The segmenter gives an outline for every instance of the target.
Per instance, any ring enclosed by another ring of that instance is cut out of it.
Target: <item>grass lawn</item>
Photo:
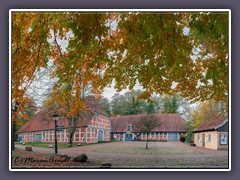
[[[187,149],[183,147],[177,146],[172,145],[164,142],[150,142],[149,145],[149,149],[146,149],[145,147],[146,143],[144,142],[137,142],[139,143],[125,144],[120,145],[122,146],[103,147],[92,150],[92,152],[101,153],[121,154],[126,154],[145,155],[195,155],[202,154],[204,153],[194,151],[194,150]]]
[[[19,145],[26,146],[30,146],[42,148],[49,148],[49,145],[52,145],[54,148],[55,143],[53,142],[25,142],[25,144],[19,143],[21,142],[17,142],[14,144]],[[62,149],[71,148],[71,147],[68,147],[68,143],[58,143],[58,149]],[[86,144],[88,143],[82,143],[82,146],[87,146],[99,144],[108,143],[110,142],[98,142],[96,143],[92,143]],[[77,146],[78,143],[73,143],[72,147],[78,147]]]

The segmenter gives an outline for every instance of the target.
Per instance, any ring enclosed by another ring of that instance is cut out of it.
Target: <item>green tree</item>
[[[123,114],[122,110],[123,108],[121,104],[121,99],[122,99],[120,94],[119,93],[115,93],[112,98],[111,103],[111,108],[113,115],[121,115]]]
[[[131,91],[124,93],[123,98],[127,107],[127,112],[125,112],[125,115],[130,114],[142,114],[146,112],[146,107],[147,105],[145,101],[143,100],[137,100],[137,97],[143,92],[140,90],[131,90]]]
[[[146,108],[146,112],[149,114],[155,113],[154,104],[153,103],[149,103]]]
[[[192,131],[194,130],[194,126],[193,125],[194,121],[191,119],[189,119],[185,121],[184,125],[187,130],[187,140],[193,140],[193,132]]]
[[[164,96],[162,99],[163,107],[161,111],[163,113],[178,113],[179,105],[180,98],[178,94],[176,94],[172,96]]]
[[[99,101],[103,108],[107,113],[110,117],[111,114],[110,105],[110,102],[108,98],[103,98]]]
[[[111,102],[111,106],[113,114],[118,115],[122,115],[137,114],[141,114],[146,113],[147,103],[145,100],[139,100],[137,99],[138,97],[142,92],[141,90],[130,90],[132,91],[125,92],[125,93],[121,95],[117,93],[115,94],[114,95]]]

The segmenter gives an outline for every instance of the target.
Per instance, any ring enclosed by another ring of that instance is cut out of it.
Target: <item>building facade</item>
[[[184,126],[184,119],[178,114],[153,114],[154,118],[156,118],[159,123],[159,126],[152,130],[148,135],[148,139],[153,141],[179,141],[180,135],[186,135],[187,131],[185,127]],[[147,116],[146,114],[144,115],[133,115],[110,117],[111,127],[111,139],[114,139],[122,141],[144,140],[146,140],[147,138],[147,133],[141,132],[140,132],[134,124],[138,123],[139,119],[144,117]]]
[[[203,147],[205,148],[217,150],[228,149],[228,136],[229,126],[228,119],[225,117],[221,117],[214,119],[204,123],[197,128],[193,131],[194,135],[194,144],[198,147]]]
[[[88,111],[83,111],[82,117],[79,121],[73,139],[73,143],[92,143],[102,141],[110,141],[110,130],[111,130],[109,117],[100,104],[98,106],[94,106],[99,102],[94,101],[95,105],[89,108]],[[32,142],[36,141],[41,142],[55,142],[55,126],[53,118],[46,112],[42,111],[38,113],[29,121],[18,130],[18,141],[27,142]],[[62,126],[64,128],[60,131],[57,131],[57,138],[58,142],[69,142],[69,134],[68,119],[64,117],[59,117],[57,124]]]

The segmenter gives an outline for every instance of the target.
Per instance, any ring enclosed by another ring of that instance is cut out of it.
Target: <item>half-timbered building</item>
[[[73,138],[73,142],[86,143],[92,143],[102,141],[110,141],[110,122],[109,117],[105,111],[96,99],[92,96],[87,98],[86,102],[89,106],[89,108],[83,111],[77,125],[75,133]],[[27,142],[39,141],[42,142],[54,142],[55,138],[54,132],[55,128],[54,121],[51,114],[46,111],[41,111],[36,113],[34,117],[21,127],[18,131],[18,141]],[[68,120],[66,117],[59,117],[59,119],[57,122],[58,125],[63,127],[62,130],[57,132],[57,136],[58,142],[69,142],[69,131]]]
[[[152,115],[158,122],[159,126],[156,127],[156,128],[149,132],[148,137],[149,140],[160,141],[179,141],[179,138],[181,134],[186,136],[187,131],[185,127],[184,126],[184,119],[178,114],[152,114]],[[123,141],[144,140],[146,140],[147,137],[147,133],[143,132],[141,132],[137,129],[135,125],[139,120],[145,116],[147,116],[147,114],[140,114],[136,115],[116,116],[110,118],[111,124],[111,138],[113,139],[117,139]]]

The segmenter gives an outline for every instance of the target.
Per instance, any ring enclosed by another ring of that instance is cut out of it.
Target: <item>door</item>
[[[125,141],[132,141],[132,136],[133,138],[132,134],[125,134]]]
[[[34,141],[37,142],[41,142],[42,140],[42,134],[35,134],[35,138]]]
[[[168,141],[178,141],[178,133],[168,133]]]
[[[98,132],[98,141],[103,141],[103,132],[104,131],[100,130]]]
[[[202,134],[202,147],[205,147],[205,134]]]
[[[22,140],[22,136],[19,136],[18,139],[19,142],[23,141]]]

